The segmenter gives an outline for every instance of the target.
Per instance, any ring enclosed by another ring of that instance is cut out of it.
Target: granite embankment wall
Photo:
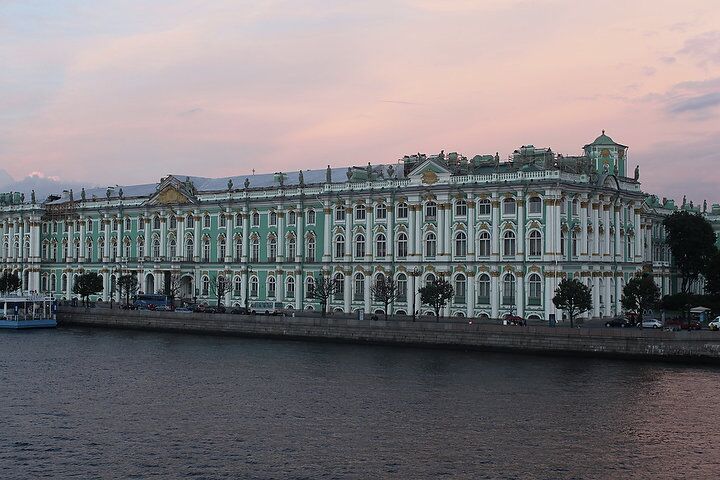
[[[62,307],[58,311],[59,325],[76,325],[262,337],[415,346],[557,354],[639,358],[680,361],[694,361],[720,363],[720,332],[678,332],[626,329],[592,328],[575,329],[558,327],[534,326],[523,327],[476,323],[451,323],[379,321],[305,317],[244,316],[225,314],[200,314],[142,311],[132,311]]]

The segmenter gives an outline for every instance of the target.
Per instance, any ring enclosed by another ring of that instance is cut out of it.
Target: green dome
[[[612,138],[606,135],[604,130],[603,130],[601,135],[596,138],[592,144],[593,145],[616,145],[616,144],[612,139]]]

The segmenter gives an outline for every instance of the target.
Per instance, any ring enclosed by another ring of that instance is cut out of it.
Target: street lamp
[[[420,309],[416,309],[416,291],[418,291],[418,287],[417,282],[418,282],[418,278],[422,272],[422,268],[418,266],[415,266],[412,273],[415,278],[413,291],[411,293],[413,297],[412,298],[413,302],[412,303],[413,308],[412,309],[412,321],[414,322],[416,321],[417,311]]]

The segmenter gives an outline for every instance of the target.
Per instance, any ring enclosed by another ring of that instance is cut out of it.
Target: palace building
[[[65,192],[41,202],[10,193],[0,197],[1,258],[5,269],[19,272],[24,290],[45,292],[70,300],[75,276],[88,271],[99,272],[105,280],[101,299],[118,298],[117,279],[121,274],[136,274],[142,292],[171,292],[185,299],[215,304],[214,288],[219,281],[228,286],[222,302],[226,305],[245,305],[245,301],[272,300],[297,310],[318,309],[320,304],[310,296],[316,276],[329,275],[340,286],[329,302],[330,310],[377,312],[384,307],[371,296],[371,286],[380,274],[396,279],[400,293],[391,306],[393,314],[425,313],[432,309],[419,304],[418,288],[441,277],[451,282],[456,293],[445,310],[444,315],[497,318],[509,312],[528,318],[547,319],[557,313],[551,299],[561,277],[578,278],[593,289],[593,317],[607,317],[620,313],[621,288],[638,270],[652,271],[664,295],[675,291],[668,248],[664,245],[662,218],[676,209],[674,203],[641,192],[638,169],[628,177],[628,149],[604,134],[583,147],[582,156],[563,156],[543,147],[523,146],[502,162],[497,154],[466,157],[456,153],[406,156],[397,163],[212,179],[168,174],[159,183]],[[720,216],[720,207],[713,206],[711,215]]]

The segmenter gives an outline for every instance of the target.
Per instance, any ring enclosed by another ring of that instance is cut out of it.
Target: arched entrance
[[[180,298],[189,298],[194,296],[193,283],[193,279],[191,275],[186,275],[180,278],[180,286],[178,294],[179,294]]]
[[[148,274],[145,279],[145,293],[148,294],[154,294],[155,292],[155,282],[154,275],[152,274]]]

